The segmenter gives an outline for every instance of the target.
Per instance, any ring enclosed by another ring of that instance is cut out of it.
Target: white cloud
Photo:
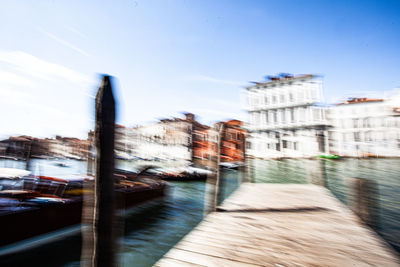
[[[22,133],[34,135],[47,135],[57,133],[71,133],[84,132],[87,127],[87,118],[83,115],[86,111],[84,106],[87,102],[87,95],[90,95],[94,79],[88,76],[59,64],[50,62],[21,51],[0,51],[0,111],[4,114],[9,114],[0,118],[0,133]],[[65,102],[72,102],[67,106]],[[73,94],[70,90],[74,90]]]
[[[88,39],[87,35],[83,34],[82,32],[71,26],[66,26],[65,28],[74,33],[85,39]]]
[[[34,86],[35,82],[31,79],[14,73],[0,70],[0,84],[4,86],[4,85],[15,86],[22,86],[29,87]]]
[[[49,62],[36,57],[24,52],[20,51],[0,51],[0,61],[9,64],[13,69],[32,77],[46,80],[51,81],[59,81],[60,78],[71,82],[82,83],[87,83],[91,81],[87,76],[68,68],[61,65]],[[8,75],[8,79],[12,76],[16,78],[17,73],[13,75]],[[25,81],[29,80],[25,77]]]
[[[190,75],[192,76],[187,76],[187,79],[195,81],[206,82],[221,84],[237,86],[242,86],[243,84],[243,82],[228,80],[220,79],[204,75]]]
[[[57,42],[71,49],[72,49],[85,56],[90,56],[87,52],[70,43],[69,42],[62,39],[56,36],[55,35],[48,32],[41,28],[37,28],[38,30],[39,31]]]
[[[38,101],[37,97],[29,93],[18,90],[4,87],[2,87],[0,91],[0,103],[4,103],[1,105],[15,106],[27,108],[32,111],[32,110],[36,110],[42,112],[46,112],[54,116],[68,116],[69,114],[47,104]]]
[[[27,102],[27,98],[31,95],[30,94],[14,89],[5,86],[1,86],[0,93],[0,102],[11,105],[20,104],[24,104]]]

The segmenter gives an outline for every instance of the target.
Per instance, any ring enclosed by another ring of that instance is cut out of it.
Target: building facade
[[[247,144],[246,150],[248,155],[253,157],[262,158],[301,157],[309,157],[328,152],[328,136],[326,114],[325,107],[319,105],[322,99],[322,81],[317,75],[304,75],[298,76],[284,75],[280,77],[272,77],[269,81],[261,82],[256,82],[247,88],[249,120],[248,130],[250,134]]]
[[[329,121],[332,126],[329,131],[329,137],[330,153],[342,156],[357,157],[396,157],[400,156],[400,106],[397,100],[398,96],[387,100],[381,99],[355,98],[348,99],[347,101],[331,107],[327,113]]]
[[[244,161],[245,155],[245,149],[246,131],[243,127],[243,122],[238,120],[230,120],[216,123],[213,127],[208,127],[202,129],[198,128],[194,131],[193,140],[193,153],[195,159],[207,160],[211,160],[215,161],[216,159],[218,147],[218,137],[219,133],[217,129],[217,124],[222,124],[223,128],[220,142],[220,160],[223,162],[240,162]]]
[[[221,161],[224,162],[244,162],[245,155],[246,132],[243,128],[243,122],[238,120],[230,120],[223,123],[223,132],[221,140],[221,149],[220,147]]]
[[[134,155],[141,158],[146,159],[182,160],[191,160],[192,156],[191,141],[191,123],[184,119],[175,118],[171,119],[164,119],[155,124],[133,128],[134,133]]]

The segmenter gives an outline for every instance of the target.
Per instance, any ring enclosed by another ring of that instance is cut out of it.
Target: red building
[[[246,131],[242,127],[244,122],[237,120],[230,120],[223,123],[224,127],[221,142],[221,161],[228,162],[244,161],[245,155],[245,149]]]
[[[244,161],[245,153],[245,147],[246,131],[242,128],[243,122],[236,120],[232,120],[224,122],[220,122],[217,124],[223,124],[223,130],[221,138],[221,146],[220,150],[221,156],[221,161],[226,162]],[[193,135],[193,156],[195,159],[208,160],[215,159],[217,152],[218,133],[216,125],[212,128],[206,126],[194,128]]]

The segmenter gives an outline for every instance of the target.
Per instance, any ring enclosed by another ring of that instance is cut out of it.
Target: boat
[[[15,171],[14,174],[0,174],[0,186],[4,185],[0,191],[0,242],[0,256],[26,249],[25,243],[31,240],[38,240],[42,236],[65,229],[76,228],[75,233],[79,233],[82,216],[83,196],[90,187],[84,186],[94,182],[94,177],[82,175],[72,175],[64,177],[33,176],[25,172]],[[118,210],[127,210],[149,201],[162,198],[165,194],[167,187],[167,183],[155,177],[139,176],[135,173],[115,171],[116,184],[115,188]]]
[[[70,167],[70,165],[66,164],[68,163],[60,162],[56,162],[54,165],[61,167]]]
[[[151,167],[145,170],[145,173],[149,175],[153,175],[163,180],[168,181],[196,181],[206,180],[208,176],[212,174],[212,171],[196,167],[190,166],[186,166],[182,167],[173,167],[165,168],[155,167]]]
[[[239,168],[244,166],[244,164],[240,162],[222,162],[218,165],[221,167],[227,169],[231,169],[238,170]]]
[[[23,177],[28,175],[32,172],[26,170],[11,168],[0,168],[0,179],[4,178],[9,179],[11,179]]]
[[[320,154],[322,155],[318,155],[317,157],[327,159],[338,159],[342,158],[338,155],[326,154]]]

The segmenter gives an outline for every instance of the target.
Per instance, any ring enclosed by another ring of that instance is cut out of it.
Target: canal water
[[[223,193],[223,198],[230,195],[238,186],[242,180],[249,180],[256,183],[313,183],[320,184],[322,179],[324,183],[340,201],[347,204],[352,194],[348,177],[358,177],[368,179],[372,179],[377,182],[379,195],[375,196],[379,204],[378,220],[375,226],[378,233],[395,248],[400,252],[400,227],[398,223],[400,219],[400,159],[344,159],[336,161],[326,160],[287,159],[283,160],[255,160],[249,160],[246,173],[233,170],[223,170],[221,174]],[[204,203],[206,187],[204,182],[171,182],[168,196],[165,201],[153,206],[139,209],[134,213],[125,218],[124,237],[121,241],[120,259],[123,266],[151,266],[201,221],[204,215]],[[80,266],[81,236],[73,236],[33,250],[0,260],[0,266]],[[48,160],[33,160],[31,164],[34,174],[57,176],[86,172],[86,162],[69,160],[64,161],[69,167],[58,167],[58,161]],[[23,168],[25,163],[16,161],[4,161],[0,161],[0,167],[10,167]],[[134,163],[119,161],[116,166],[127,170],[137,168]]]

